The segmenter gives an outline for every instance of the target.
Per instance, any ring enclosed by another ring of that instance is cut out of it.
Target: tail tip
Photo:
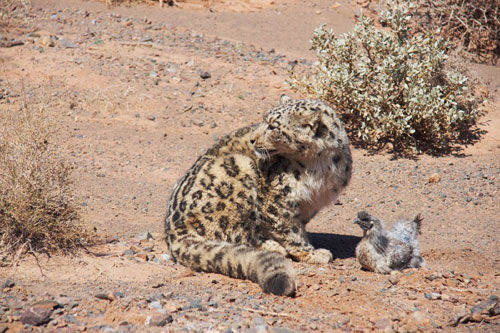
[[[279,272],[274,274],[265,280],[262,287],[263,287],[264,292],[273,294],[281,296],[288,296],[292,297],[295,296],[296,290],[295,283],[293,279],[287,273],[283,272]]]

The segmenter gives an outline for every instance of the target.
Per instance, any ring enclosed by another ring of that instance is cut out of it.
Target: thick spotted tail
[[[173,256],[176,261],[195,270],[223,274],[235,278],[244,279],[248,279],[259,284],[262,288],[264,292],[280,295],[293,296],[296,290],[294,272],[291,264],[285,257],[278,253],[260,250],[246,245],[238,245],[226,242],[211,241],[195,236],[186,236],[177,238],[174,242],[168,243]]]

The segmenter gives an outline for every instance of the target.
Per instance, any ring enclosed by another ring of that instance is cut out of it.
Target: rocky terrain
[[[84,223],[107,241],[72,256],[29,256],[13,266],[0,267],[0,332],[50,331],[59,332],[89,331],[120,332],[163,331],[281,332],[312,331],[499,331],[500,243],[500,104],[497,98],[500,85],[500,66],[470,65],[471,70],[488,82],[492,97],[480,126],[485,132],[480,141],[449,156],[434,157],[422,154],[415,159],[396,159],[388,153],[372,154],[360,149],[353,149],[354,171],[352,182],[340,199],[316,216],[308,227],[315,246],[331,249],[336,259],[332,264],[319,266],[295,263],[299,284],[295,299],[263,294],[256,284],[215,274],[197,273],[172,262],[162,235],[163,220],[171,188],[202,152],[226,133],[241,126],[260,121],[262,114],[276,103],[283,92],[296,97],[286,84],[289,70],[297,64],[308,66],[315,60],[307,40],[320,22],[330,23],[337,32],[349,31],[357,4],[343,1],[267,2],[263,5],[201,7],[124,5],[108,8],[101,2],[35,0],[23,22],[0,29],[0,109],[15,112],[23,105],[46,109],[58,127],[58,141],[67,159],[74,164],[73,183]],[[380,275],[361,270],[353,255],[362,230],[352,223],[360,209],[389,221],[421,213],[424,218],[421,243],[427,268]]]

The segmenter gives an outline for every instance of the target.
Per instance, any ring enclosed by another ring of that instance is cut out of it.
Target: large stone
[[[35,306],[31,306],[21,315],[20,320],[23,324],[27,324],[37,326],[43,325],[49,322],[53,310],[51,308]]]

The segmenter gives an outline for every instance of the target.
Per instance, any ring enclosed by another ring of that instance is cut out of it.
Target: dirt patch
[[[41,97],[61,127],[58,138],[66,158],[75,163],[73,178],[83,221],[110,242],[73,257],[30,257],[16,266],[0,268],[0,329],[67,330],[161,331],[165,329],[255,331],[331,331],[338,328],[349,330],[421,330],[499,331],[499,317],[485,308],[473,319],[473,307],[499,293],[500,258],[498,253],[500,156],[499,101],[492,101],[482,127],[486,132],[481,141],[455,155],[436,158],[423,155],[416,160],[395,160],[389,155],[371,155],[361,150],[353,150],[354,170],[352,183],[338,201],[317,215],[309,227],[314,245],[331,249],[337,259],[330,265],[318,266],[295,263],[299,282],[297,298],[285,298],[262,294],[257,284],[213,274],[196,273],[172,262],[162,237],[163,219],[172,186],[196,160],[197,156],[230,130],[259,121],[266,110],[275,105],[282,93],[291,93],[284,81],[295,61],[310,64],[315,60],[307,48],[313,25],[327,19],[340,32],[350,29],[352,9],[344,1],[336,10],[329,1],[275,3],[274,7],[251,13],[223,12],[134,6],[107,9],[101,2],[35,1],[26,26],[0,32],[5,38],[24,41],[22,45],[0,49],[0,108],[15,111],[22,102],[21,95]],[[420,212],[424,218],[421,243],[427,269],[403,271],[394,278],[362,271],[353,256],[362,231],[352,222],[361,208],[390,222],[400,216],[411,217]],[[32,313],[48,315],[45,327],[25,326],[21,320]],[[484,66],[481,71],[492,76],[491,90],[497,89],[499,75],[492,75],[499,67]],[[428,181],[436,173],[438,181]]]
[[[272,7],[276,4],[276,1],[270,0],[238,0],[228,1],[206,0],[179,0],[174,3],[184,9],[207,9],[210,11],[224,11],[247,12],[253,12]]]

